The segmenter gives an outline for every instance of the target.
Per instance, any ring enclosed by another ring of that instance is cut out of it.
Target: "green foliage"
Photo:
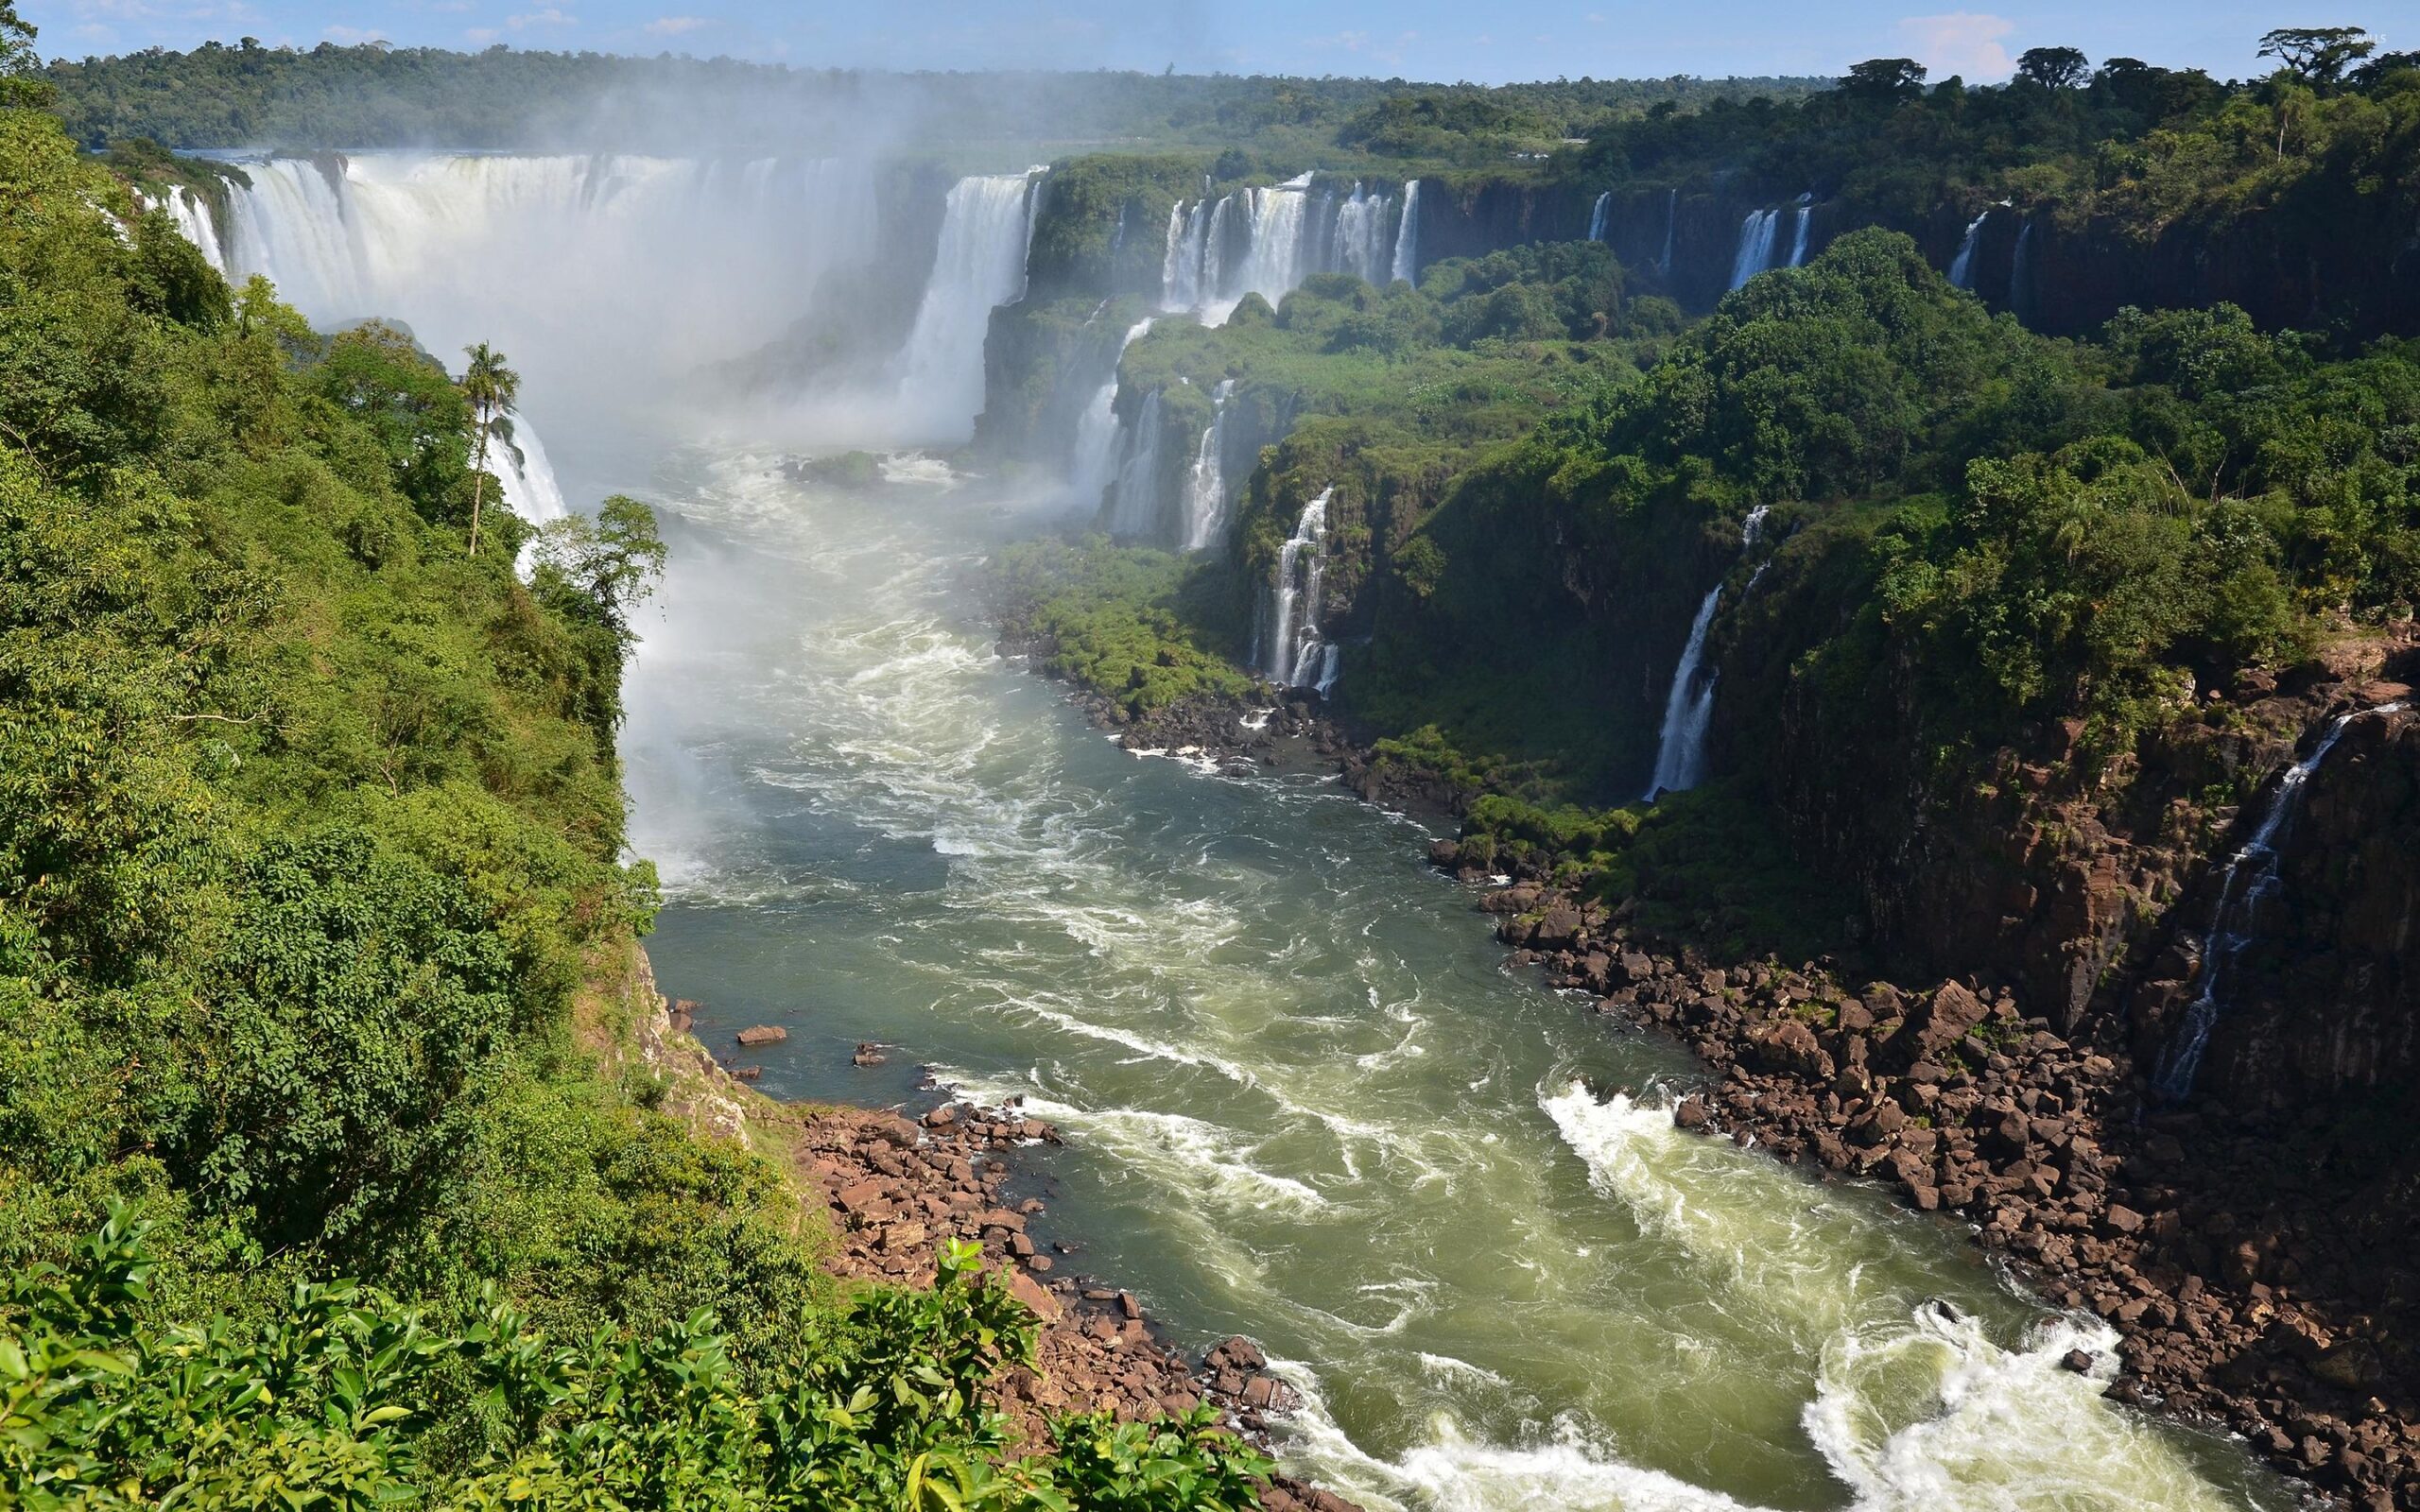
[[[1076,543],[1048,541],[1018,543],[1005,550],[993,565],[991,576],[1010,641],[1034,646],[1046,671],[1105,696],[1136,716],[1195,696],[1237,696],[1251,690],[1253,681],[1233,664],[1234,646],[1215,644],[1184,605],[1202,575],[1172,553],[1116,546],[1096,536]]]
[[[0,1474],[16,1504],[40,1512],[143,1506],[371,1508],[423,1502],[458,1507],[819,1509],[988,1508],[1056,1512],[1243,1512],[1269,1462],[1198,1414],[1155,1424],[1114,1424],[1105,1415],[1058,1423],[1055,1457],[1008,1460],[1006,1423],[983,1406],[982,1387],[998,1366],[1031,1357],[1031,1314],[977,1269],[971,1245],[946,1254],[932,1290],[868,1292],[828,1334],[800,1338],[749,1379],[712,1314],[701,1311],[647,1331],[603,1330],[561,1345],[511,1305],[488,1297],[466,1326],[447,1329],[378,1287],[301,1281],[266,1318],[162,1327],[147,1318],[157,1261],[147,1249],[147,1228],[117,1209],[71,1267],[34,1266],[0,1288]]]
[[[385,45],[268,47],[249,39],[178,53],[153,49],[120,57],[53,62],[33,86],[51,85],[74,139],[92,148],[139,135],[188,149],[259,143],[322,147],[424,146],[647,150],[778,150],[796,145],[798,121],[876,112],[921,127],[930,144],[1117,142],[1150,151],[1198,149],[1194,173],[1240,145],[1287,177],[1319,156],[1349,167],[1363,151],[1339,146],[1339,135],[1393,97],[1435,102],[1449,124],[1479,130],[1497,158],[1509,138],[1489,124],[1500,117],[1522,123],[1522,142],[1577,136],[1606,119],[1752,95],[1789,98],[1830,84],[1815,77],[1568,79],[1482,88],[1461,84],[1410,93],[1403,80],[1112,72],[878,73],[747,64],[728,60],[489,49],[471,54]],[[1243,178],[1245,166],[1221,163],[1217,178]]]

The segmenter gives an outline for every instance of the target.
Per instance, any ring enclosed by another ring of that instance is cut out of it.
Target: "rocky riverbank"
[[[2420,1274],[2400,1227],[2375,1219],[2410,1207],[2363,1135],[2317,1110],[2312,1117],[2158,1107],[2127,1053],[2061,1037],[2005,991],[1954,980],[1916,992],[1879,981],[1851,988],[1823,967],[1713,966],[1694,952],[1634,934],[1621,910],[1529,884],[1485,894],[1501,940],[1554,988],[1590,995],[1599,1012],[1674,1034],[1705,1062],[1710,1084],[1675,1104],[1681,1127],[1759,1146],[1833,1178],[1879,1181],[1920,1211],[1955,1216],[2049,1301],[2106,1318],[2122,1336],[2114,1398],[2226,1425],[2280,1468],[2370,1509],[2420,1506],[2420,1396],[2413,1393],[2413,1345],[2420,1332]],[[1433,859],[1452,869],[1454,844],[1440,841]]]
[[[912,1118],[900,1110],[782,1104],[756,1092],[691,1034],[697,1005],[666,1002],[648,986],[654,1008],[637,1027],[641,1060],[668,1084],[665,1107],[709,1133],[746,1143],[786,1165],[802,1198],[821,1204],[836,1239],[826,1263],[838,1277],[916,1286],[934,1283],[938,1248],[953,1238],[980,1246],[984,1267],[1037,1317],[1035,1363],[1010,1367],[994,1383],[997,1406],[1015,1423],[1024,1450],[1046,1446],[1047,1419],[1069,1413],[1107,1410],[1122,1422],[1215,1406],[1234,1430],[1265,1442],[1271,1418],[1294,1405],[1293,1390],[1270,1372],[1259,1348],[1241,1336],[1221,1341],[1196,1362],[1169,1342],[1131,1292],[1072,1272],[1068,1244],[1037,1234],[1046,1205],[1024,1191],[1034,1184],[1020,1153],[1059,1143],[1055,1129],[1012,1108],[984,1108],[934,1094],[933,1106]],[[1359,1512],[1330,1492],[1281,1476],[1266,1485],[1262,1503],[1272,1512]],[[881,1047],[864,1046],[858,1063],[880,1064]]]
[[[1703,1060],[1709,1084],[1673,1108],[1682,1127],[1760,1146],[1827,1179],[1875,1180],[1918,1210],[1958,1222],[2052,1304],[2102,1316],[2120,1335],[2112,1398],[2234,1430],[2278,1468],[2364,1508],[2420,1507],[2420,1273],[2407,1215],[2420,1211],[2420,1190],[2394,1143],[2397,1110],[2346,1111],[2360,1096],[2229,1106],[2208,1093],[2182,1108],[2153,1098],[2140,1055],[2156,1054],[2120,988],[2173,963],[2172,928],[2126,936],[2125,919],[2155,920],[2160,909],[2070,908],[2110,969],[2095,983],[2034,1005],[2002,983],[1944,979],[1921,989],[1848,976],[1838,963],[1716,965],[1685,941],[1648,936],[1628,907],[1549,888],[1543,864],[1482,896],[1505,943],[1551,988],[1588,994],[1600,1013],[1676,1036]],[[1381,759],[1313,701],[1192,700],[1138,719],[1080,691],[1076,700],[1129,748],[1197,757],[1232,770],[1332,768],[1361,797],[1392,810],[1451,816],[1470,800],[1426,774]],[[2396,694],[2366,656],[2285,695],[2267,685],[2247,690],[2238,741],[2255,770],[2292,760],[2295,733]],[[2071,823],[2056,859],[2090,883],[2118,872],[2133,842],[2123,826]],[[2139,889],[2164,905],[2210,884],[2181,839],[2169,868]],[[2165,829],[2179,836],[2221,820],[2140,783],[2133,802],[2164,802]],[[1463,866],[1457,841],[1437,841],[1431,860],[1476,886],[1494,869]],[[2340,804],[2333,830],[2362,822],[2353,805]]]

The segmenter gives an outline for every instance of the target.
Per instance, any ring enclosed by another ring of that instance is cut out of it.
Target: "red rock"
[[[1007,1278],[1007,1290],[1046,1323],[1057,1319],[1063,1312],[1062,1304],[1043,1285],[1022,1271],[1011,1271]]]
[[[735,1038],[740,1045],[751,1048],[781,1042],[786,1040],[786,1030],[779,1026],[758,1025],[739,1031]]]

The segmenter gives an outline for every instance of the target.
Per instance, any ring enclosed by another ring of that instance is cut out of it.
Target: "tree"
[[[593,603],[596,612],[626,645],[631,639],[630,613],[650,594],[665,564],[667,552],[651,509],[642,502],[619,494],[605,500],[594,520],[575,515],[548,524],[538,538],[537,556],[542,568],[552,570]]]
[[[2088,75],[2090,60],[2079,49],[2063,47],[2034,47],[2021,54],[2017,61],[2016,77],[2048,90],[2066,90],[2079,86]]]
[[[17,15],[12,0],[0,0],[0,108],[47,108],[56,94],[52,85],[37,77],[41,61],[33,47],[39,30]]]
[[[1893,101],[1912,97],[1920,89],[1928,70],[1910,58],[1871,60],[1851,65],[1841,85],[1842,93],[1857,98]]]
[[[2257,56],[2279,59],[2283,66],[2315,88],[2328,88],[2341,83],[2347,69],[2375,51],[2377,43],[2360,26],[2280,28],[2263,35]]]
[[[508,445],[511,444],[510,414],[517,397],[519,375],[505,366],[505,358],[484,342],[464,349],[470,360],[459,387],[474,410],[475,425],[472,465],[474,472],[474,503],[469,549],[474,556],[477,551],[488,451],[492,436],[500,435]]]

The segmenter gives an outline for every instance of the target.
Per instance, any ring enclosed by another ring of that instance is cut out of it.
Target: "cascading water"
[[[1737,290],[1758,274],[1773,267],[1775,244],[1782,208],[1753,211],[1743,220],[1729,288]],[[1807,249],[1811,218],[1812,192],[1800,195],[1790,205],[1795,216],[1791,243],[1785,266],[1802,266]]]
[[[1022,296],[1035,180],[1042,169],[1021,174],[968,177],[949,191],[934,267],[906,347],[899,387],[902,412],[922,417],[926,430],[917,439],[964,441],[983,403],[983,350],[991,311]]]
[[[1795,225],[1791,249],[1787,266],[1796,267],[1803,266],[1808,248],[1812,198],[1811,192],[1802,194],[1795,202]]]
[[[512,421],[512,433],[509,444],[500,438],[491,441],[486,468],[496,476],[505,502],[523,519],[538,524],[563,518],[570,512],[547,455],[533,425],[516,413]]]
[[[1330,190],[1313,199],[1309,174],[1274,186],[1243,188],[1215,199],[1208,198],[1172,207],[1166,233],[1160,304],[1165,312],[1195,312],[1206,324],[1221,324],[1245,296],[1255,292],[1274,305],[1312,272],[1346,271],[1375,284],[1402,275],[1416,192],[1408,189],[1405,216],[1394,222],[1392,198],[1356,185],[1340,199]],[[1392,265],[1386,249],[1389,224],[1396,226]]]
[[[1335,679],[1334,660],[1321,637],[1319,622],[1328,507],[1334,491],[1332,486],[1305,504],[1293,535],[1282,547],[1267,614],[1265,675],[1273,685],[1290,688],[1315,685],[1323,696]]]
[[[144,202],[156,205],[168,215],[182,235],[199,250],[210,266],[223,274],[227,272],[223,246],[215,216],[209,204],[190,190],[180,186],[172,188],[159,199]]]
[[[1728,288],[1737,290],[1770,266],[1780,211],[1773,209],[1751,211],[1743,220]]]
[[[1417,231],[1420,181],[1415,178],[1406,183],[1403,208],[1398,226],[1392,261],[1391,280],[1417,284]]]
[[[1158,491],[1163,424],[1161,391],[1155,388],[1148,392],[1138,404],[1132,424],[1121,428],[1117,470],[1106,510],[1108,530],[1114,537],[1137,540],[1156,534],[1160,526]]]
[[[1659,273],[1668,277],[1671,269],[1677,228],[1677,185],[1668,191],[1668,213],[1667,231],[1658,263]]]
[[[1070,491],[1085,507],[1098,507],[1104,490],[1112,483],[1116,467],[1119,429],[1114,407],[1123,352],[1150,329],[1154,319],[1149,317],[1128,329],[1110,366],[1108,374],[1080,418],[1070,473]]]
[[[1236,384],[1234,379],[1224,379],[1214,389],[1212,421],[1203,430],[1186,482],[1181,546],[1189,552],[1210,546],[1224,530],[1227,506],[1222,452],[1227,404]]]
[[[1987,208],[1969,223],[1946,274],[1953,287],[1969,290],[1974,288],[1973,261],[1981,230],[1993,212]]]
[[[1350,273],[1381,288],[1389,282],[1389,214],[1392,203],[1387,196],[1369,194],[1357,182],[1346,198],[1333,205],[1334,217],[1324,266],[1328,270]]]
[[[1721,595],[1720,581],[1706,593],[1695,616],[1668,696],[1653,775],[1643,798],[1651,802],[1663,793],[1689,790],[1702,782],[1704,743],[1710,724],[1717,677],[1702,673],[1704,645]],[[1750,512],[1743,525],[1741,547],[1744,554],[1757,543],[1769,507],[1759,506]]]
[[[2030,216],[2021,227],[2014,250],[2007,304],[2008,309],[2022,318],[2030,301],[2031,245],[2035,227]]]
[[[1587,239],[1593,242],[1605,242],[1612,195],[1610,191],[1599,193],[1593,204],[1587,234]]]
[[[2262,911],[2278,895],[2282,843],[2289,832],[2308,782],[2355,720],[2399,712],[2405,705],[2394,702],[2347,713],[2334,720],[2311,750],[2284,772],[2262,817],[2247,843],[2234,853],[2224,869],[2211,920],[2200,947],[2200,990],[2187,1009],[2182,1030],[2164,1054],[2153,1079],[2154,1090],[2172,1102],[2188,1096],[2206,1051],[2209,1036],[2221,1011],[2220,992],[2229,970],[2256,936]]]

